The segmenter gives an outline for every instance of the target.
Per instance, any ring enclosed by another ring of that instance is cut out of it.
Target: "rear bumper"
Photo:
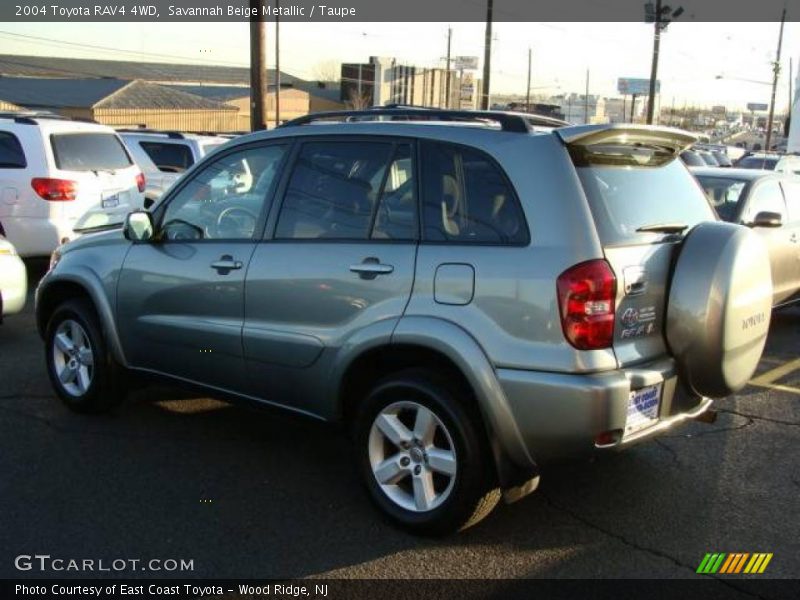
[[[608,372],[579,375],[505,369],[498,369],[497,374],[515,421],[529,453],[537,462],[560,458],[579,456],[601,448],[624,447],[653,436],[686,420],[700,415],[711,406],[711,400],[687,392],[679,382],[674,361],[670,357],[637,366]],[[653,425],[626,436],[621,435],[625,429],[630,391],[658,384],[662,385],[658,419]],[[618,433],[612,441],[598,444],[597,437],[610,432]]]

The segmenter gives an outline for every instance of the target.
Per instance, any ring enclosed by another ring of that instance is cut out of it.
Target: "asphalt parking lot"
[[[336,429],[286,416],[189,396],[172,389],[154,388],[135,393],[115,416],[83,417],[68,412],[54,397],[45,373],[42,346],[35,330],[32,297],[23,314],[8,318],[0,328],[0,530],[0,577],[43,576],[14,569],[15,555],[44,554],[67,559],[168,558],[193,560],[194,570],[181,577],[436,577],[440,578],[603,577],[692,577],[707,552],[766,552],[775,554],[762,577],[797,578],[800,568],[800,308],[775,312],[767,350],[753,384],[737,395],[715,403],[720,416],[715,424],[691,423],[656,440],[596,460],[553,465],[544,472],[539,492],[514,505],[502,506],[482,524],[466,533],[440,540],[418,539],[388,526],[370,504],[353,467],[348,442]],[[44,573],[53,576],[76,576],[70,573]]]

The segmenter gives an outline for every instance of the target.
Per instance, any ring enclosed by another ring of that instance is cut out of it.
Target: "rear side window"
[[[186,145],[169,143],[151,142],[140,142],[141,147],[160,171],[172,173],[182,173],[195,163],[191,151]]]
[[[0,168],[25,168],[27,165],[23,149],[18,139],[12,134],[8,132],[0,132]]]
[[[476,243],[510,245],[523,245],[528,243],[529,235],[518,199],[505,176],[489,157],[478,151],[455,145],[431,142],[427,142],[423,144],[424,236],[425,241],[460,243]]]
[[[408,239],[413,237],[414,209],[415,199],[410,167],[410,145],[387,142],[337,141],[333,142],[310,142],[302,146],[293,169],[278,220],[275,235],[276,239],[328,239],[351,240],[384,239]]]
[[[698,183],[679,160],[672,160],[660,166],[647,167],[590,165],[576,168],[586,193],[601,240],[604,245],[620,245],[636,243],[646,243],[663,237],[663,234],[638,232],[639,227],[679,223],[689,228],[703,221],[716,220],[716,216]]]
[[[116,135],[109,133],[93,133],[68,133],[51,135],[51,143],[57,168],[64,170],[77,171],[112,170],[121,169],[131,166],[132,162],[123,145]]]

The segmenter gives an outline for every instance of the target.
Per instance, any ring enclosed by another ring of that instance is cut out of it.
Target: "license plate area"
[[[115,192],[111,193],[103,193],[102,198],[101,204],[103,209],[110,208],[116,208],[120,203],[120,196],[119,192]]]
[[[649,386],[636,390],[630,392],[627,410],[627,415],[625,429],[623,437],[628,436],[647,428],[657,423],[659,419],[659,415],[662,391],[662,384],[658,384],[653,386]]]

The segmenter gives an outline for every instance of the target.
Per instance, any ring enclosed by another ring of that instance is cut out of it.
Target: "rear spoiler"
[[[695,135],[683,130],[665,127],[629,124],[602,124],[598,125],[585,125],[559,128],[553,131],[568,146],[584,147],[599,144],[605,144],[639,146],[654,146],[671,151],[674,156],[687,149],[699,139]]]

